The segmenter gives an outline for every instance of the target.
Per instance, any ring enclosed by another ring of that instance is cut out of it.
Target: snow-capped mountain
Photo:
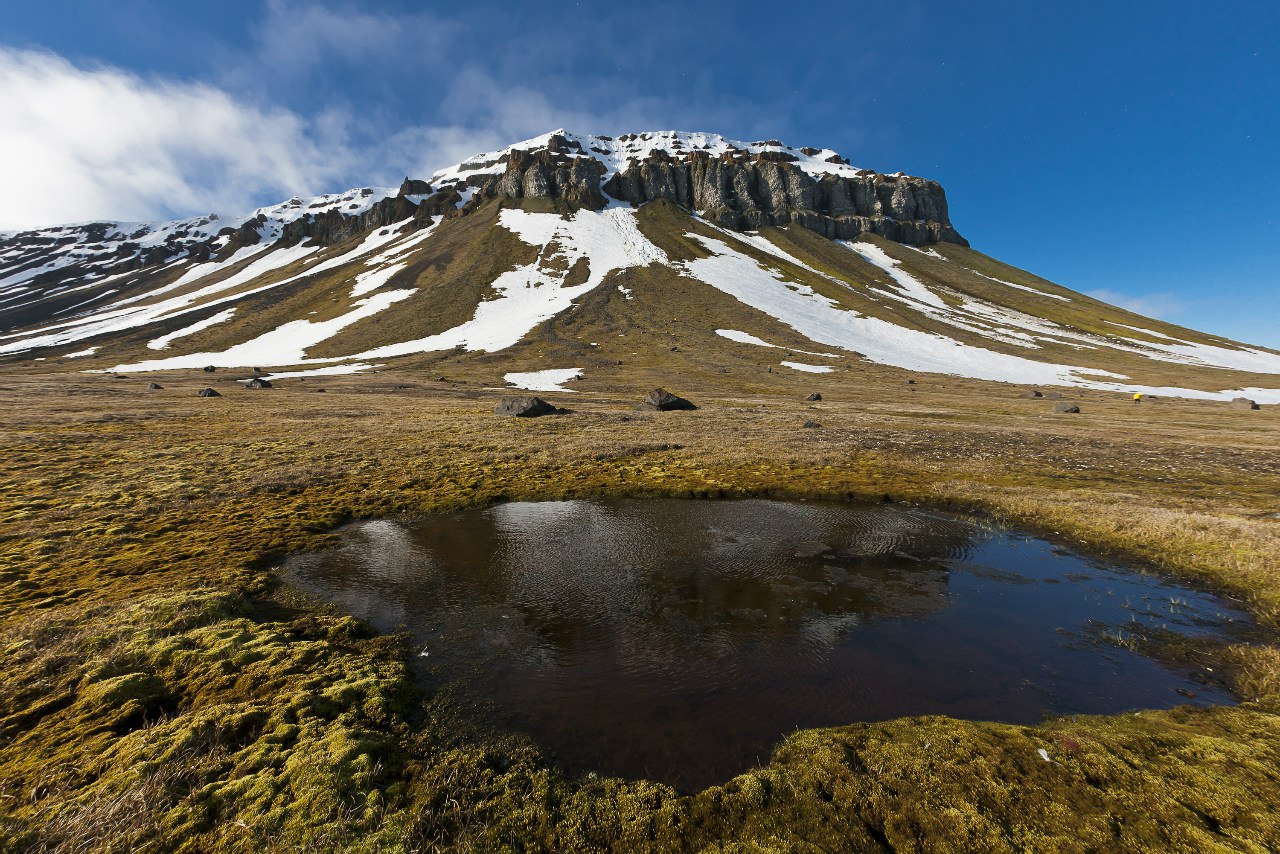
[[[167,223],[85,223],[0,236],[0,359],[62,369],[136,371],[260,367],[282,375],[355,372],[389,365],[424,370],[444,359],[482,364],[526,387],[606,387],[615,365],[637,359],[722,383],[750,375],[753,383],[793,375],[847,374],[872,366],[996,381],[1213,398],[1244,396],[1280,403],[1280,354],[1147,319],[1066,289],[974,251],[952,226],[943,187],[931,180],[856,168],[834,151],[671,131],[607,137],[559,131],[465,160],[426,179],[408,179],[398,188],[365,188],[272,206],[235,218],[202,217]]]

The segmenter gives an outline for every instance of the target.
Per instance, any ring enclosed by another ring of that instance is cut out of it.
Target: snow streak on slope
[[[690,237],[702,243],[713,255],[685,263],[688,274],[775,318],[816,342],[857,352],[876,362],[919,371],[959,374],[981,379],[1048,384],[1072,384],[1080,368],[1043,363],[965,345],[955,340],[910,329],[840,308],[834,301],[820,295],[807,286],[787,282],[778,271],[770,270],[722,241],[691,233]]]
[[[298,245],[268,252],[232,276],[189,293],[176,296],[158,303],[122,308],[126,303],[133,303],[142,298],[129,298],[90,316],[45,327],[40,334],[25,338],[18,335],[0,336],[0,341],[17,338],[0,345],[0,354],[25,351],[37,347],[62,345],[99,335],[133,329],[150,323],[218,305],[292,281],[296,277],[219,297],[220,293],[252,281],[276,269],[287,266],[317,251],[317,247]],[[172,285],[159,291],[172,290]],[[207,297],[216,297],[202,302]],[[216,268],[226,265],[212,265]]]
[[[569,219],[550,213],[530,213],[510,207],[500,213],[500,224],[517,234],[525,242],[542,248],[544,257],[553,243],[558,250],[552,255],[560,262],[551,270],[542,266],[547,257],[502,274],[491,286],[497,297],[481,302],[472,319],[454,328],[422,339],[383,346],[357,355],[352,358],[379,358],[444,350],[460,346],[468,350],[496,351],[514,345],[540,323],[571,307],[573,300],[598,286],[611,271],[668,261],[664,253],[642,235],[636,224],[634,210],[614,207],[600,211],[579,210]],[[589,276],[583,284],[571,287],[561,285],[568,271],[583,257],[589,262]]]
[[[307,199],[294,198],[280,204],[259,208],[246,215],[222,216],[216,214],[169,222],[99,222],[68,225],[17,233],[7,236],[18,243],[0,255],[0,288],[29,281],[39,275],[75,266],[82,272],[75,280],[100,284],[109,270],[141,257],[147,251],[164,247],[181,262],[192,247],[210,242],[215,250],[224,247],[229,236],[217,237],[221,230],[248,224],[258,233],[260,242],[249,249],[255,254],[268,248],[281,236],[286,225],[302,217],[336,211],[348,216],[356,216],[369,210],[376,202],[395,194],[395,188],[354,188],[341,193],[323,195]],[[69,280],[65,280],[50,288],[42,288],[33,292],[33,296],[47,296]]]
[[[1107,371],[1069,365],[1042,362],[971,346],[944,336],[913,330],[842,308],[809,287],[788,281],[780,271],[767,268],[723,241],[692,233],[688,235],[714,254],[683,264],[686,273],[777,319],[812,340],[859,353],[873,362],[919,371],[998,381],[1042,385],[1058,385],[1207,399],[1229,399],[1241,393],[1237,390],[1210,392],[1170,387],[1139,386],[1110,382],[1096,377],[1124,377]],[[1253,398],[1262,401],[1280,400],[1280,390],[1251,389]],[[726,330],[734,340],[747,341],[751,336]]]
[[[226,367],[242,367],[264,365],[288,365],[342,361],[341,359],[306,359],[306,349],[331,337],[347,326],[378,313],[391,305],[412,295],[415,290],[395,290],[378,293],[355,302],[356,308],[333,319],[317,322],[302,320],[292,321],[258,337],[220,352],[191,354],[118,366],[112,370],[152,371],[209,366]]]
[[[914,277],[899,268],[900,262],[892,258],[879,247],[874,244],[863,242],[835,241],[857,253],[866,260],[888,273],[899,286],[902,295],[914,301],[945,310],[947,306],[945,302]]]
[[[148,342],[148,348],[158,350],[166,349],[171,341],[199,332],[229,319],[236,313],[237,309],[233,307],[191,325],[159,337]]]

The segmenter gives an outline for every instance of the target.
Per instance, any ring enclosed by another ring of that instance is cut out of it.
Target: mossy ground
[[[1238,412],[1219,404],[1169,401],[1144,407],[1095,393],[1082,417],[1059,417],[1007,387],[947,380],[922,382],[907,394],[870,373],[809,406],[796,395],[740,397],[697,386],[672,388],[704,405],[697,413],[636,413],[628,407],[655,383],[636,378],[634,391],[564,396],[574,415],[528,421],[492,417],[494,394],[398,375],[282,381],[269,392],[224,385],[224,398],[196,399],[200,372],[163,377],[164,392],[144,392],[147,379],[37,375],[11,367],[0,379],[0,848],[15,850],[485,850],[950,851],[1269,850],[1280,837],[1280,426],[1276,411]],[[300,605],[274,583],[271,566],[282,554],[332,543],[331,528],[351,518],[425,513],[507,499],[604,494],[882,496],[977,510],[1086,548],[1109,550],[1243,599],[1266,629],[1258,642],[1205,650],[1245,702],[1239,706],[1064,719],[1031,728],[934,717],[798,732],[780,744],[769,766],[691,796],[645,781],[563,779],[529,744],[487,732],[443,697],[423,696],[408,677],[400,639],[375,636],[356,620]]]

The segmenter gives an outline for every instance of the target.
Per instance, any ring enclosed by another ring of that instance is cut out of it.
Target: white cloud
[[[147,79],[110,67],[81,68],[54,54],[0,48],[0,187],[0,230],[95,219],[150,219],[204,212],[244,212],[262,202],[264,193],[284,196],[314,192],[349,169],[351,158],[331,124],[315,126],[286,109],[255,107],[207,84]]]
[[[1175,295],[1167,293],[1129,294],[1109,289],[1093,289],[1085,292],[1088,296],[1144,316],[1168,320],[1175,318],[1186,309],[1185,302]]]

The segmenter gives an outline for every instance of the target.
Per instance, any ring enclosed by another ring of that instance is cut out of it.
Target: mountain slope
[[[765,389],[803,375],[816,387],[872,372],[947,374],[979,380],[1214,398],[1242,395],[1280,403],[1280,354],[1132,314],[1001,263],[971,248],[950,223],[944,190],[933,181],[856,169],[829,150],[734,142],[715,135],[666,132],[608,138],[557,131],[468,161],[394,190],[369,188],[261,209],[246,217],[153,224],[99,223],[26,232],[0,240],[0,359],[50,367],[138,371],[261,367],[281,374],[355,372],[390,365],[433,372],[441,361],[490,385],[513,373],[523,385],[604,389],[640,364],[655,374],[730,390]]]

